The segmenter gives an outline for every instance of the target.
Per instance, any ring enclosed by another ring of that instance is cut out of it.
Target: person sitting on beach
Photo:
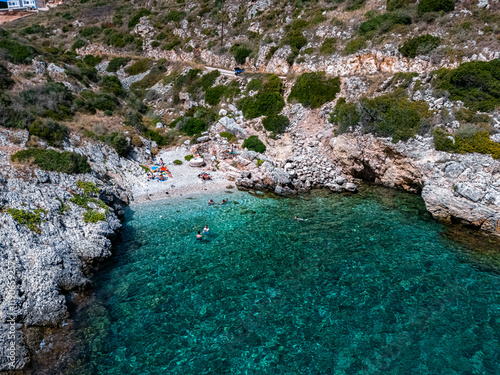
[[[199,230],[196,236],[197,241],[198,240],[202,240],[202,236],[200,232]]]
[[[160,158],[159,166],[160,165],[161,167],[165,167],[163,166],[165,165],[162,158]]]
[[[161,181],[165,181],[165,179],[163,175],[163,174],[160,173],[159,177],[157,178]]]
[[[216,204],[215,203],[212,198],[211,198],[208,203],[210,205]]]
[[[203,228],[203,233],[206,233],[208,236],[210,232],[208,225],[205,225],[204,230]]]

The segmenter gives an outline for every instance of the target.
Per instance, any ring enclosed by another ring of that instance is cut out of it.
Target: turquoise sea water
[[[320,192],[301,198],[283,199],[261,198],[240,192],[213,197],[216,202],[227,196],[230,202],[223,206],[208,207],[206,197],[148,203],[128,210],[121,243],[117,246],[116,255],[95,277],[96,301],[79,321],[80,338],[86,350],[67,371],[72,374],[440,374],[500,374],[500,249],[494,241],[478,250],[451,240],[445,233],[447,228],[430,219],[420,197],[381,188],[369,188],[356,195],[327,195]],[[207,223],[212,233],[201,242],[195,240],[195,235]],[[460,233],[462,243],[473,240]],[[308,221],[294,221],[296,214]]]

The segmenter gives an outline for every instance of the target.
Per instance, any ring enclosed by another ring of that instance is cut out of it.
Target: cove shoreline
[[[94,304],[96,297],[94,287],[92,284],[85,292],[74,293],[66,298],[71,316],[62,327],[45,328],[43,335],[45,344],[34,354],[34,360],[31,367],[25,370],[8,373],[10,374],[31,374],[49,375],[60,369],[64,369],[70,361],[78,357],[83,348],[76,337],[75,325],[88,308]],[[180,191],[179,189],[167,199],[160,194],[151,196],[149,198],[135,199],[129,203],[128,208],[132,210],[144,204],[161,204],[174,200],[182,209],[182,200],[187,199],[199,198],[204,196],[208,199],[213,195],[221,196],[225,193],[229,194],[240,192],[263,198],[292,199],[307,199],[307,197],[318,193],[328,195],[342,195],[349,196],[354,194],[348,192],[334,193],[327,189],[314,189],[304,193],[287,197],[278,196],[271,191],[247,189],[235,189],[230,191],[220,185],[213,185],[213,189]],[[484,251],[493,243],[500,248],[500,240],[488,233],[467,227],[462,224],[456,224],[441,222],[443,226],[447,228],[445,235],[449,236],[454,241],[457,233],[463,236],[457,241],[466,245],[471,246],[467,240],[474,238],[474,248],[478,247]],[[415,196],[416,194],[422,200],[421,194],[408,192],[397,188],[389,188],[382,185],[363,181],[357,181],[359,189],[355,194],[369,194],[373,193],[383,198],[380,193],[384,192],[391,195],[398,192]],[[112,255],[94,267],[91,278],[92,281],[98,272],[102,272],[115,261],[117,244],[121,241],[123,227],[113,241],[113,248]],[[431,214],[426,210],[430,220],[440,222],[432,218]]]
[[[398,195],[401,191],[394,189],[390,189],[370,184],[361,184],[359,194],[369,197],[369,196],[376,197],[376,200],[385,201]],[[315,190],[308,194],[291,197],[294,200],[306,200],[306,201],[315,196],[322,196],[337,195],[331,193],[324,189],[319,190],[321,191]],[[112,265],[116,260],[117,253],[116,250],[116,242],[112,257],[105,261],[100,268],[98,272],[106,272],[106,268]],[[85,303],[87,307],[91,306],[94,302],[95,295],[92,291],[90,298]],[[280,200],[284,198],[275,196],[272,194],[256,193],[263,197],[265,196],[271,199],[275,197]],[[179,196],[175,198],[177,202],[181,203],[183,199],[188,199],[194,196],[187,196],[185,197]],[[48,372],[34,372],[32,373],[51,374],[49,367]],[[167,200],[160,200],[155,202],[161,204],[169,201]],[[84,313],[85,307],[82,307],[79,311]],[[433,221],[430,215],[426,214],[431,222]],[[75,346],[78,350],[78,342],[75,342]],[[200,194],[196,194],[196,198],[200,198]],[[73,354],[78,358],[78,352]],[[143,202],[148,206],[150,202]],[[134,210],[134,205],[129,208]],[[122,251],[121,255],[125,254]],[[248,194],[252,194],[249,191]],[[183,206],[179,206],[180,209]]]

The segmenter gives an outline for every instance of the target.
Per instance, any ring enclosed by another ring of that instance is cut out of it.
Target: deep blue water
[[[95,279],[96,302],[79,321],[80,339],[86,348],[80,359],[67,370],[72,374],[453,374],[500,374],[500,250],[495,242],[475,246],[473,238],[459,230],[460,242],[451,241],[447,228],[431,219],[420,197],[381,188],[369,188],[356,195],[329,195],[317,193],[301,198],[283,199],[260,198],[241,192],[213,197],[216,202],[227,196],[230,202],[223,206],[208,207],[206,197],[148,203],[127,210],[127,219],[116,255]],[[195,240],[195,235],[207,223],[212,233],[201,242]],[[294,221],[296,214],[308,221]]]

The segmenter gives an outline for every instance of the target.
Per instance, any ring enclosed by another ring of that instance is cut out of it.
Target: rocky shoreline
[[[64,148],[87,156],[94,172],[84,175],[68,175],[11,165],[9,154],[24,147],[28,137],[26,132],[1,131],[0,198],[1,207],[0,248],[3,259],[0,283],[5,293],[0,304],[2,312],[0,370],[25,369],[41,343],[26,339],[27,330],[65,325],[69,318],[67,295],[91,289],[92,267],[111,255],[112,242],[120,229],[123,206],[135,201],[164,199],[166,190],[189,194],[208,190],[196,178],[197,169],[192,169],[193,176],[184,184],[180,181],[155,186],[153,191],[148,189],[141,163],[152,162],[145,150],[148,146],[134,150],[134,158],[121,158],[107,145],[72,138]],[[356,192],[356,182],[360,179],[421,194],[428,210],[434,218],[450,223],[459,223],[500,237],[500,162],[486,155],[474,154],[461,155],[435,151],[431,139],[418,137],[407,142],[394,144],[389,140],[367,135],[351,134],[334,136],[332,129],[318,121],[315,129],[304,128],[300,121],[293,121],[289,132],[269,142],[271,146],[266,154],[238,149],[235,156],[227,156],[229,142],[218,135],[221,130],[250,133],[254,130],[242,125],[237,129],[231,121],[221,122],[200,140],[197,146],[208,164],[214,154],[218,162],[217,179],[213,191],[235,186],[245,190],[267,190],[283,196],[307,192],[315,188],[326,188],[334,192]],[[71,201],[73,197],[85,193],[78,181],[90,182],[99,189],[92,197],[103,202],[105,207],[94,206],[105,214],[105,220],[94,223],[84,222],[85,209]],[[40,221],[35,231],[19,223],[7,209],[39,212]],[[190,144],[159,154],[171,159],[190,153]],[[185,169],[175,171],[181,175],[190,170],[186,163]]]

